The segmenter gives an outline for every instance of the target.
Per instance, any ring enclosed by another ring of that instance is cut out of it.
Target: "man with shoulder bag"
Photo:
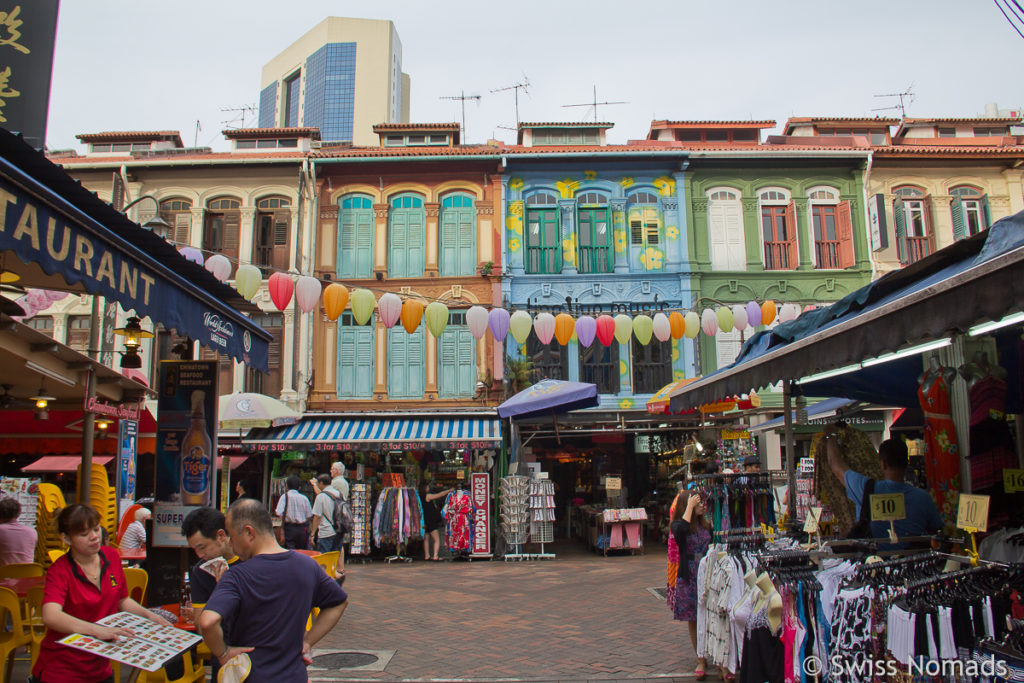
[[[308,543],[310,535],[309,524],[312,514],[312,509],[307,497],[298,491],[301,481],[297,475],[290,475],[286,481],[287,490],[278,501],[274,512],[282,519],[284,546],[289,549],[302,550],[308,549]]]

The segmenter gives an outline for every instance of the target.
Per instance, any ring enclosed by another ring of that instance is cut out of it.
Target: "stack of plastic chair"
[[[36,526],[38,537],[35,556],[36,562],[40,563],[45,567],[49,567],[53,561],[50,551],[58,551],[62,552],[66,550],[57,529],[56,519],[59,511],[65,507],[66,503],[61,490],[53,484],[41,483],[38,488],[39,503],[37,507],[37,515]]]
[[[42,621],[43,586],[35,586],[29,589],[26,600],[27,604],[28,617],[24,624],[25,629],[31,637],[31,664],[33,669],[38,658],[42,641],[46,632],[46,627]]]
[[[25,630],[19,598],[15,592],[7,588],[0,587],[0,623],[11,625],[0,634],[0,659],[3,665],[3,681],[12,681],[14,651],[20,647],[27,647],[31,649],[32,642],[30,633]]]
[[[100,517],[100,525],[108,532],[111,544],[115,542],[118,523],[116,492],[114,488],[110,487],[106,468],[101,465],[93,464],[90,478],[89,493],[89,504],[96,510]],[[79,481],[81,481],[82,473],[81,464],[78,469]]]

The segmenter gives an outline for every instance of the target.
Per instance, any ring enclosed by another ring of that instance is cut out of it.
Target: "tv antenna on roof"
[[[585,120],[590,108],[593,108],[594,118],[594,122],[598,121],[598,106],[627,104],[630,102],[620,101],[612,101],[598,102],[596,92],[596,84],[593,88],[593,101],[589,103],[562,105],[563,108],[582,107],[588,107],[588,111],[584,113],[583,120]]]
[[[528,89],[530,85],[528,79],[524,73],[522,80],[510,86],[491,90],[490,93],[502,92],[510,90],[515,90],[515,114],[517,129],[520,122],[518,106],[518,98],[519,90],[522,89],[524,93],[528,95],[529,93]]]
[[[442,96],[438,99],[447,100],[457,100],[461,102],[462,125],[461,126],[461,140],[464,145],[466,142],[466,125],[465,102],[467,100],[475,100],[479,103],[481,97],[479,94],[466,96],[464,91],[461,91],[460,96]]]
[[[245,120],[247,114],[251,114],[255,117],[258,111],[255,105],[245,105],[238,107],[223,107],[219,110],[223,112],[234,112],[238,114],[231,119],[226,121],[220,122],[229,128],[236,128],[233,124],[240,119],[240,123],[237,127],[242,129],[246,128]]]
[[[884,97],[895,97],[899,98],[899,103],[888,107],[878,108],[872,109],[872,111],[885,111],[900,110],[901,119],[906,119],[906,107],[913,103],[915,96],[913,92],[913,84],[912,82],[904,92],[896,93],[873,95],[877,98]]]

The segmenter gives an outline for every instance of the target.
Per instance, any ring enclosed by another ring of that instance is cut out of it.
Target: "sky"
[[[179,130],[185,144],[229,149],[220,131],[243,125],[238,108],[257,105],[262,66],[328,15],[393,20],[403,46],[403,68],[411,77],[411,122],[460,121],[460,103],[442,97],[479,94],[482,100],[466,102],[466,142],[482,143],[491,138],[515,142],[514,91],[492,92],[527,80],[530,88],[519,96],[520,121],[594,121],[592,107],[562,107],[596,100],[627,102],[599,107],[598,119],[614,123],[607,140],[616,144],[646,137],[652,119],[771,119],[781,127],[789,116],[899,116],[898,110],[874,111],[897,104],[897,98],[876,96],[913,90],[906,116],[977,116],[993,101],[1003,109],[1024,108],[1024,40],[1013,30],[993,0],[779,0],[774,3],[739,0],[588,1],[523,0],[509,5],[463,1],[384,0],[365,2],[298,0],[291,2],[204,0],[64,0],[60,6],[47,131],[48,148],[84,151],[75,134],[122,130]],[[248,114],[244,126],[255,127],[256,117]]]

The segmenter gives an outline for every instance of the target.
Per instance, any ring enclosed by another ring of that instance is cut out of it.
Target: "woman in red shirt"
[[[170,626],[169,622],[141,606],[128,595],[126,582],[119,555],[113,548],[101,546],[101,531],[98,514],[91,506],[76,504],[62,509],[57,520],[58,530],[70,550],[47,570],[43,597],[42,618],[48,630],[41,645],[40,655],[33,670],[33,677],[41,683],[113,683],[113,677],[109,659],[59,644],[59,640],[75,632],[106,640],[114,640],[135,635],[128,629],[104,627],[93,622],[122,610],[148,618],[159,624]]]

